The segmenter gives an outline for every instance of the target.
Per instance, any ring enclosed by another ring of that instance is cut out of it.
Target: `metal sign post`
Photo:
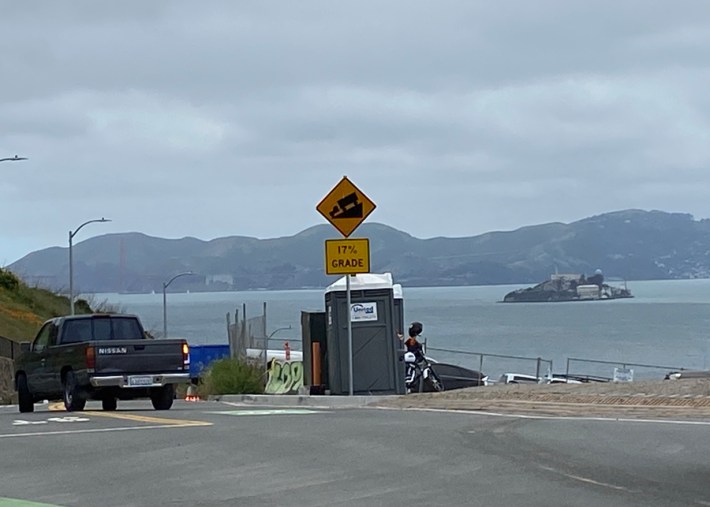
[[[351,297],[350,280],[351,274],[346,274],[346,295],[347,317],[347,332],[348,342],[349,386],[349,396],[353,396],[354,392],[353,367],[353,346],[351,306]]]

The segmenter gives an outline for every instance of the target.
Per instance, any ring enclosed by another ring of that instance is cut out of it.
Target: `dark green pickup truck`
[[[147,338],[140,320],[135,315],[113,314],[94,314],[59,317],[45,322],[32,343],[22,343],[23,353],[15,360],[15,387],[18,393],[20,412],[32,412],[36,401],[63,399],[67,411],[81,411],[89,399],[100,400],[104,410],[116,410],[118,399],[150,398],[155,410],[167,410],[172,406],[176,384],[189,381],[189,349],[185,340],[174,339],[156,340]]]

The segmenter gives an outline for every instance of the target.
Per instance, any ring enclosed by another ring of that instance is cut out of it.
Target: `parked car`
[[[522,374],[516,373],[505,373],[501,375],[497,383],[504,384],[536,384],[540,383],[541,379],[533,375]]]
[[[549,383],[581,383],[604,382],[609,382],[613,379],[607,377],[595,376],[591,375],[575,374],[559,373],[552,375],[553,382]]]
[[[541,383],[548,384],[582,384],[583,382],[579,380],[574,378],[570,378],[563,376],[553,376],[548,378],[547,376],[543,378]]]
[[[702,371],[694,371],[685,370],[681,371],[670,372],[665,375],[664,379],[667,380],[691,379],[704,378],[710,378],[710,371],[700,370]]]

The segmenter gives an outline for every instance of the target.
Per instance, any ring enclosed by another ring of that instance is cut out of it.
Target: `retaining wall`
[[[13,361],[7,358],[0,357],[0,403],[4,402],[8,403],[14,394],[13,375]]]

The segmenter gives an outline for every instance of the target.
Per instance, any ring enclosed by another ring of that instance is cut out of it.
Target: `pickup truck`
[[[155,410],[169,410],[175,396],[175,384],[189,382],[190,370],[189,346],[184,339],[148,339],[138,316],[122,314],[92,314],[58,317],[47,321],[42,326],[33,342],[20,344],[22,352],[15,362],[15,388],[18,393],[19,412],[33,412],[35,401],[63,399],[66,411],[82,411],[88,399],[101,400],[103,410],[111,411],[117,409],[117,400],[128,400],[138,398],[150,398]]]

